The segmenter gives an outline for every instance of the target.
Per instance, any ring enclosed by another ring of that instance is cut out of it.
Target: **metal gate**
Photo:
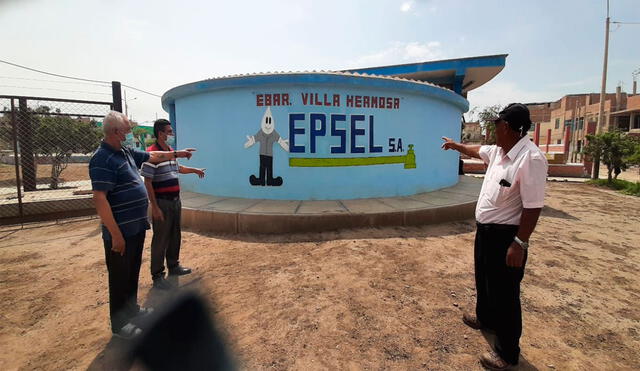
[[[91,197],[91,185],[88,172],[88,162],[92,153],[98,146],[102,137],[101,120],[109,110],[113,109],[113,102],[107,102],[16,96],[0,96],[0,225],[26,222],[38,220],[83,215],[95,213]]]

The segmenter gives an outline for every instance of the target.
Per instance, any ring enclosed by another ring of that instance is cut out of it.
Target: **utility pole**
[[[599,113],[597,125],[597,134],[601,133],[604,125],[604,103],[606,92],[607,65],[608,61],[608,54],[609,32],[610,23],[609,10],[609,0],[607,0],[607,13],[605,31],[605,38],[604,57],[602,79],[601,91],[600,96]]]
[[[121,89],[121,83],[116,81],[112,81],[112,90],[113,110],[118,112],[122,112],[122,108]]]

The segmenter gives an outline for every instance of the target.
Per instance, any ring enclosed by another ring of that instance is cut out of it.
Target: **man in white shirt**
[[[496,332],[495,352],[484,353],[480,358],[482,365],[492,370],[505,370],[517,364],[520,352],[519,341],[522,330],[522,321],[520,299],[520,283],[524,274],[529,238],[536,226],[544,201],[544,193],[548,166],[546,158],[542,152],[528,137],[527,132],[532,125],[528,108],[520,103],[512,103],[503,110],[495,121],[496,145],[465,145],[444,137],[443,150],[453,149],[469,156],[482,159],[488,166],[476,208],[477,229],[474,252],[477,298],[475,315],[467,313],[463,314],[463,322],[473,328]]]

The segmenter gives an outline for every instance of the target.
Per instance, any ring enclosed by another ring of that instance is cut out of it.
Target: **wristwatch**
[[[516,236],[514,238],[514,242],[515,242],[521,246],[524,250],[527,250],[529,246],[529,243],[521,240]]]
[[[177,159],[177,151],[173,150],[174,159]]]

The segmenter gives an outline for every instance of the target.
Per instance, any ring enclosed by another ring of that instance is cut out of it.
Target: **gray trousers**
[[[181,203],[180,199],[175,200],[157,199],[157,203],[162,212],[164,217],[164,221],[153,220],[153,236],[151,246],[151,273],[153,280],[164,276],[164,260],[166,259],[168,269],[176,268],[179,264],[179,257],[181,242],[181,232],[180,228],[181,220]]]

